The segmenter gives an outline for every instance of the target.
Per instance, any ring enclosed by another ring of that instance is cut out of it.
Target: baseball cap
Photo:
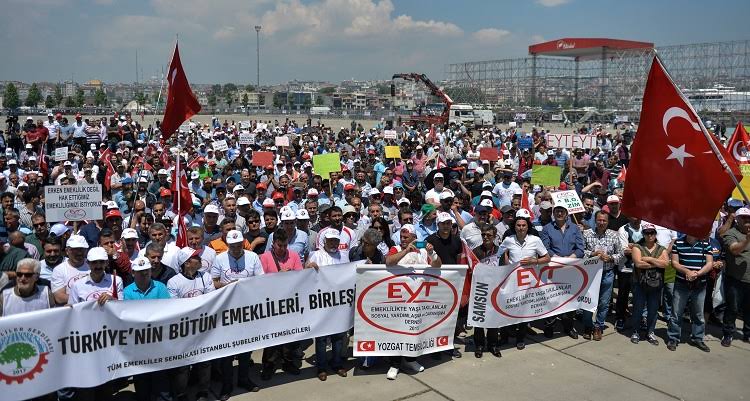
[[[166,188],[163,188],[160,192],[160,196],[164,197],[171,196],[172,194],[170,190]]]
[[[193,249],[189,247],[184,247],[178,251],[176,256],[177,258],[178,265],[182,265],[192,257],[200,257],[200,251]]]
[[[245,187],[239,184],[237,185],[235,185],[234,189],[233,187],[233,192],[242,191],[244,191]]]
[[[263,201],[262,206],[265,207],[275,207],[275,204],[272,198],[267,198]]]
[[[55,234],[58,238],[59,237],[63,236],[66,232],[71,231],[71,228],[61,223],[56,223],[50,228],[50,232]]]
[[[380,195],[380,191],[376,188],[372,188],[369,192],[369,196],[373,196]]]
[[[441,191],[439,198],[441,201],[447,199],[453,198],[454,196],[454,194],[452,192],[448,191],[443,191],[442,193]]]
[[[335,239],[340,240],[340,233],[339,231],[334,229],[329,229],[331,230],[326,230],[324,237],[326,239]]]
[[[549,209],[553,207],[552,203],[548,201],[544,201],[540,203],[540,209],[545,210]]]
[[[355,189],[355,185],[354,185],[350,183],[343,186],[345,191],[353,190]]]
[[[486,207],[490,209],[494,208],[494,205],[492,200],[488,199],[483,199],[479,204]]]
[[[8,161],[7,164],[10,165],[16,165],[17,163],[18,162],[14,159],[12,159]]]
[[[484,168],[482,167],[477,167],[475,171],[475,173],[481,175],[485,174]]]
[[[138,235],[136,230],[131,228],[127,228],[122,231],[122,233],[121,237],[125,239],[137,239]]]
[[[204,209],[204,214],[210,213],[219,214],[219,210],[217,206],[212,204],[208,204]]]
[[[191,179],[199,179],[200,175],[198,171],[193,171],[191,174]]]
[[[119,208],[116,202],[109,200],[111,201],[104,202],[103,205],[107,207],[107,210],[114,209],[119,209]]]
[[[308,197],[313,196],[318,196],[319,193],[318,192],[315,188],[311,188],[307,191],[307,195]]]
[[[607,203],[620,203],[620,198],[616,195],[611,195],[607,197]]]
[[[159,169],[157,173],[157,175],[168,175],[168,171],[165,169]]]
[[[251,204],[249,200],[246,196],[241,196],[243,197],[239,197],[236,202],[237,206],[249,205]]]
[[[108,210],[105,214],[105,220],[109,218],[115,217],[119,217],[122,218],[122,214],[119,209],[110,209],[112,210]]]
[[[391,186],[387,186],[383,188],[383,193],[386,194],[391,194],[391,196],[394,192],[393,191],[393,187]]]
[[[444,179],[444,175],[441,173],[439,172],[434,175],[433,180],[436,179]]]
[[[71,235],[67,242],[66,243],[66,247],[71,248],[89,248],[89,246],[86,240],[83,236],[79,235]]]
[[[27,159],[30,161],[35,161],[37,160],[36,156],[31,156]]]
[[[286,207],[283,207],[281,211],[280,220],[283,221],[292,221],[296,220],[296,216],[294,212],[290,208]]]
[[[410,233],[411,234],[416,234],[416,230],[414,225],[412,224],[405,224],[401,227],[400,231],[406,231]]]
[[[504,214],[509,212],[514,209],[509,205],[505,205],[501,207],[500,211]]]
[[[444,212],[439,212],[437,216],[437,223],[441,223],[449,221],[452,222],[454,221],[453,217],[448,213]]]
[[[490,208],[481,204],[475,206],[474,211],[477,213],[485,213],[490,211]]]
[[[299,220],[309,220],[309,214],[306,209],[298,209],[296,213],[296,219]]]
[[[133,179],[129,177],[125,177],[121,182],[121,184],[125,185],[126,184],[133,184]]]
[[[108,261],[109,259],[108,255],[106,251],[103,247],[95,247],[90,249],[87,255],[87,260],[90,261]]]
[[[244,241],[244,238],[241,232],[237,230],[232,230],[227,233],[226,240],[227,244],[231,244],[240,243]]]
[[[272,195],[272,199],[275,200],[282,200],[284,199],[284,195],[280,192],[274,192]]]
[[[482,191],[482,194],[481,192],[480,197],[491,197],[493,196],[491,192],[484,190],[486,191]]]
[[[265,182],[261,182],[257,184],[256,185],[256,189],[267,189],[267,184]]]
[[[403,204],[411,205],[411,201],[407,198],[405,196],[397,201],[397,205],[399,205],[399,206]]]
[[[143,256],[141,256],[132,261],[131,266],[131,267],[133,271],[142,271],[149,270],[151,269],[151,265],[149,259]]]
[[[747,207],[742,207],[735,212],[735,216],[746,216],[750,217],[750,209],[746,208]]]
[[[730,199],[727,203],[728,206],[731,207],[735,208],[739,208],[743,207],[744,204],[742,200],[736,199]]]
[[[526,218],[530,219],[531,217],[531,216],[530,212],[526,209],[524,209],[522,208],[517,211],[515,215],[518,218]]]
[[[656,232],[656,228],[654,224],[644,222],[644,223],[641,224],[641,231],[642,233],[646,231],[652,231]]]

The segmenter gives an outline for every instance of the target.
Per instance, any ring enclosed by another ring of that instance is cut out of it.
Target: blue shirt
[[[432,225],[426,226],[421,222],[416,226],[417,241],[425,241],[427,237],[436,232],[437,230],[436,221]]]
[[[568,257],[572,254],[581,259],[584,255],[584,245],[583,236],[578,226],[567,221],[565,224],[565,230],[563,231],[559,228],[555,222],[551,222],[545,225],[541,231],[540,237],[545,247],[550,254],[554,256]]]
[[[140,290],[137,286],[135,282],[132,283],[126,287],[123,292],[123,300],[135,300],[158,299],[169,299],[170,295],[166,286],[162,283],[152,279],[150,287],[145,292]]]

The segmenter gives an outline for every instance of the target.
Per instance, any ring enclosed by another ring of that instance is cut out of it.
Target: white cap
[[[267,198],[263,201],[262,206],[265,207],[275,207],[275,203],[272,198]]]
[[[10,159],[12,160],[9,160],[7,164],[10,165],[16,165],[17,163],[18,162],[14,159]]]
[[[309,214],[306,209],[300,208],[302,209],[298,209],[296,213],[296,219],[299,220],[309,220]]]
[[[745,207],[741,207],[743,208],[739,208],[735,213],[735,216],[750,216],[750,209],[749,209]]]
[[[369,196],[379,195],[380,193],[380,191],[376,188],[372,188],[369,192]]]
[[[191,174],[191,179],[199,179],[200,177],[200,175],[198,171],[193,171]]]
[[[439,198],[441,200],[452,198],[454,197],[454,193],[453,195],[452,191],[446,191],[448,190],[441,192]]]
[[[208,204],[204,209],[204,214],[208,213],[212,213],[219,214],[219,210],[217,206],[212,204]]]
[[[413,224],[404,224],[400,229],[400,231],[406,231],[410,233],[411,234],[416,234],[416,230]]]
[[[383,193],[386,194],[391,194],[391,196],[394,192],[393,191],[393,187],[391,186],[386,186],[385,188],[384,186]]]
[[[399,205],[399,206],[403,204],[411,205],[411,203],[409,199],[405,197],[403,197],[397,201],[397,205]]]
[[[281,211],[280,216],[280,220],[283,221],[292,221],[296,220],[296,216],[294,212],[289,208],[287,207],[283,207]]]
[[[79,235],[71,235],[67,242],[66,243],[66,247],[71,248],[89,248],[89,246],[86,240],[83,236]]]
[[[607,203],[620,203],[620,198],[616,195],[611,195],[607,197]]]
[[[119,209],[119,207],[115,201],[108,201],[104,203],[107,207],[107,210],[118,209]]]
[[[108,261],[109,258],[107,253],[105,249],[101,247],[95,247],[90,249],[87,255],[87,260],[90,261]]]
[[[193,249],[189,247],[184,247],[178,251],[176,256],[178,265],[179,266],[183,265],[186,261],[195,256],[200,256],[200,251]]]
[[[484,168],[482,167],[478,167],[477,169],[476,167],[475,173],[481,175],[485,174]]]
[[[237,206],[250,205],[251,203],[249,200],[246,196],[242,196],[237,199]]]
[[[315,188],[310,188],[307,192],[307,196],[318,196],[319,193],[318,192]]]
[[[169,174],[167,170],[165,169],[159,169],[157,173],[157,175],[167,175]]]
[[[338,230],[332,229],[326,230],[324,237],[326,239],[335,239],[340,240],[340,233]]]
[[[27,149],[32,149],[32,145],[30,144],[26,144],[25,147]]]
[[[444,175],[441,173],[440,172],[436,173],[433,177],[433,179],[444,178]]]
[[[137,239],[138,235],[136,230],[132,228],[127,228],[122,231],[121,237],[125,239]]]
[[[487,196],[491,197],[493,196],[491,192],[486,190],[484,191],[479,195],[482,197]]]
[[[454,222],[454,220],[452,216],[448,213],[444,212],[439,212],[437,216],[437,223],[441,223],[449,221]]]
[[[492,200],[488,199],[483,199],[479,204],[486,207],[493,208],[494,206]]]
[[[36,156],[31,156],[27,159],[30,161],[35,161],[37,160]]]
[[[234,189],[233,187],[233,192],[238,191],[244,191],[244,186],[237,184],[239,185],[235,185]]]
[[[530,219],[531,217],[531,216],[530,212],[526,209],[521,208],[521,209],[518,210],[515,215],[516,218],[526,218]]]
[[[149,270],[151,269],[151,265],[149,259],[143,256],[137,258],[131,262],[131,269],[134,271],[140,271]]]
[[[56,223],[50,228],[50,232],[54,233],[57,237],[59,237],[63,236],[67,232],[72,230],[71,228],[61,223]]]
[[[244,238],[241,232],[237,230],[232,230],[227,233],[226,240],[227,244],[231,244],[240,243],[244,241]]]

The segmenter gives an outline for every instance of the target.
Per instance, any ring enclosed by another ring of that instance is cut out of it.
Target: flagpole
[[[661,67],[672,84],[677,90],[678,94],[684,102],[690,109],[697,118],[699,126],[712,151],[718,159],[724,169],[731,178],[736,187],[742,196],[746,204],[750,202],[750,200],[732,171],[728,164],[719,150],[710,134],[707,130],[698,114],[692,105],[683,94],[672,78],[655,49],[654,50],[655,58],[659,63]]]

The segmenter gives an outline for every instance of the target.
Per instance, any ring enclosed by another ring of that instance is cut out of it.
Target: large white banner
[[[425,266],[387,268],[383,265],[362,265],[357,268],[357,283],[356,310],[354,326],[354,356],[389,356],[394,355],[417,356],[453,348],[453,338],[467,265],[446,265],[439,268],[432,268]]]
[[[98,220],[102,219],[102,184],[81,184],[79,185],[68,185],[44,186],[45,194],[44,205],[46,220],[50,222],[79,221],[88,220]]]
[[[474,327],[496,328],[545,318],[580,309],[595,312],[598,303],[603,263],[597,258],[580,259],[554,257],[548,265],[522,266],[517,263],[503,266],[477,265],[473,271],[468,323]]]
[[[110,301],[101,307],[93,301],[66,307],[0,318],[0,391],[3,400],[16,400],[32,398],[65,387],[92,387],[120,377],[181,366],[290,342],[346,331],[352,327],[355,284],[355,263],[299,271],[271,274],[239,281],[220,290],[193,298],[138,301]]]

